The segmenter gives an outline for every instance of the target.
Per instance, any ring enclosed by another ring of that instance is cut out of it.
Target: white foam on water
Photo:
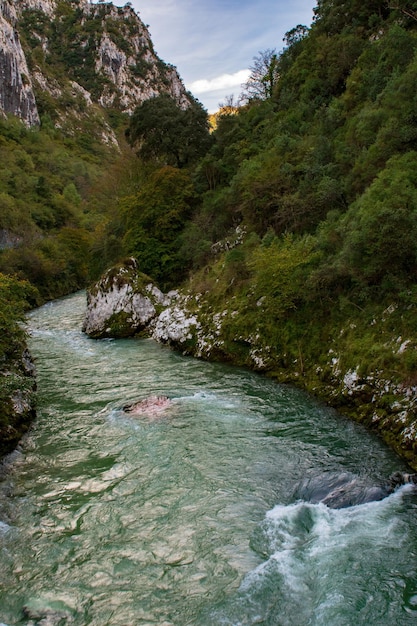
[[[387,553],[398,552],[399,566],[407,567],[402,556],[406,554],[410,539],[405,526],[398,513],[402,505],[402,496],[409,491],[409,487],[404,487],[383,500],[340,509],[331,509],[320,503],[297,502],[289,505],[278,505],[268,512],[256,531],[252,542],[253,548],[266,559],[245,576],[236,595],[221,609],[212,613],[213,622],[236,626],[250,625],[259,623],[283,626],[348,626],[367,623],[368,618],[380,620],[371,623],[390,625],[389,611],[392,607],[402,605],[403,597],[401,574],[397,572],[398,580],[393,582],[392,571],[383,572]]]
[[[211,392],[199,391],[192,394],[188,395],[179,396],[175,399],[188,402],[195,401],[204,403],[209,402],[218,402],[218,396]]]

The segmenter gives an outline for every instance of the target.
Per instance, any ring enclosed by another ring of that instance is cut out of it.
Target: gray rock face
[[[53,21],[58,18],[56,0],[21,0],[17,3],[10,0],[0,0],[0,113],[16,115],[29,126],[40,124],[36,100],[36,93],[45,92],[55,99],[65,96],[68,105],[60,113],[59,127],[64,128],[68,123],[68,117],[79,117],[77,94],[81,92],[86,106],[83,115],[97,115],[97,104],[104,109],[115,108],[129,114],[143,101],[162,93],[167,93],[173,97],[181,108],[187,108],[190,103],[189,96],[175,68],[162,62],[155,53],[148,29],[128,2],[123,8],[110,3],[93,4],[85,0],[66,0],[80,20],[76,54],[89,68],[93,63],[96,77],[77,74],[75,66],[70,67],[58,78],[48,71],[47,63],[37,65],[32,62],[30,71],[20,38],[19,31],[22,17],[32,11],[45,13],[50,24],[49,29],[38,29],[35,20],[29,34],[24,40],[33,42],[46,60],[51,53],[49,39],[54,29]],[[103,139],[108,142],[112,131],[105,127]],[[94,39],[91,35],[89,24],[94,24]],[[74,111],[68,102],[74,99]]]
[[[143,330],[157,314],[157,308],[163,306],[165,302],[165,295],[143,275],[138,270],[135,259],[131,259],[117,268],[109,270],[87,295],[87,310],[83,326],[83,332],[94,338],[101,338],[110,337],[117,338],[133,336]]]
[[[54,17],[56,6],[56,0],[22,0],[20,4],[22,9],[40,10],[50,17]],[[83,4],[88,4],[88,0],[83,0]]]
[[[109,5],[107,19],[118,20],[121,25],[121,33],[128,44],[125,49],[121,49],[108,32],[103,33],[97,49],[95,66],[97,74],[105,76],[111,82],[111,87],[105,87],[98,100],[103,107],[113,107],[117,101],[119,106],[126,113],[132,113],[139,103],[163,93],[169,93],[181,108],[188,108],[189,100],[183,84],[176,70],[173,66],[162,64],[153,50],[153,45],[147,28],[129,5],[125,5],[122,9]],[[98,11],[90,5],[87,9],[90,14]],[[130,25],[128,30],[124,24]]]
[[[39,125],[39,117],[32,82],[25,57],[16,27],[17,16],[14,7],[4,0],[0,4],[0,110],[7,114],[11,114],[21,118],[28,126]]]
[[[196,331],[200,326],[196,316],[186,311],[186,309],[178,303],[171,306],[162,311],[153,324],[152,337],[158,342],[180,347],[187,341],[192,341],[195,337]]]

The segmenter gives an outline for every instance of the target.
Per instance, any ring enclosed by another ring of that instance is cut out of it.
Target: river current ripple
[[[391,472],[407,469],[378,439],[303,393],[244,370],[184,357],[149,340],[92,341],[80,332],[86,297],[81,293],[44,306],[29,315],[30,348],[36,359],[39,390],[39,418],[20,452],[14,453],[3,468],[0,485],[0,623],[9,626],[246,626],[258,624],[273,626],[387,626],[417,623],[417,497],[408,486],[381,500],[367,501],[382,488]],[[166,395],[173,401],[170,409],[157,418],[123,413],[122,406],[151,395]],[[343,508],[328,507],[320,500],[333,491],[344,494]]]

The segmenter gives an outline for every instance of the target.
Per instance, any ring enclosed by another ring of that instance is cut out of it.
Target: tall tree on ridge
[[[256,100],[265,100],[271,98],[276,84],[279,78],[279,59],[275,49],[268,49],[260,52],[253,60],[253,64],[250,67],[251,73],[247,81],[244,85],[244,90],[241,97],[248,102]]]

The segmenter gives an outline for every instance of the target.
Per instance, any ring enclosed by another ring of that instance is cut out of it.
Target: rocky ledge
[[[185,354],[208,360],[219,360],[244,365],[273,377],[280,382],[289,382],[297,385],[378,433],[400,456],[408,461],[411,467],[417,470],[417,387],[410,384],[398,384],[386,378],[383,371],[374,372],[362,378],[359,368],[343,371],[333,350],[328,350],[328,367],[320,368],[295,362],[290,370],[279,367],[280,357],[272,346],[264,346],[260,336],[236,335],[234,320],[237,312],[232,309],[216,311],[211,308],[202,294],[188,294],[176,291],[165,295],[145,276],[139,272],[137,261],[130,259],[123,264],[108,271],[100,281],[88,292],[86,316],[83,329],[90,337],[126,337],[144,333],[161,343],[169,345]]]
[[[24,347],[22,354],[7,364],[7,368],[0,372],[3,379],[1,387],[2,391],[0,399],[0,458],[14,450],[22,437],[28,430],[35,417],[35,398],[36,384],[34,363],[26,347]]]
[[[175,290],[165,294],[145,275],[139,271],[137,260],[130,258],[107,271],[103,276],[87,293],[87,308],[82,331],[94,339],[107,338],[126,338],[145,333],[161,343],[168,344],[188,354],[195,354],[196,339],[201,333],[201,324],[187,305],[191,303],[191,299]]]

